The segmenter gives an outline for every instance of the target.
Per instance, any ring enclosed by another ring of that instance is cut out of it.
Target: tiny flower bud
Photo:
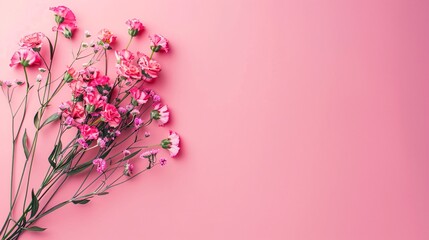
[[[91,37],[91,33],[87,30],[86,29],[85,33],[84,33],[86,38],[87,38]]]
[[[47,71],[45,68],[38,68],[39,71],[43,73]]]
[[[36,81],[39,82],[41,82],[43,77],[41,76],[43,75],[39,74],[36,76]]]
[[[87,48],[89,46],[88,43],[84,42],[81,44],[82,48]]]

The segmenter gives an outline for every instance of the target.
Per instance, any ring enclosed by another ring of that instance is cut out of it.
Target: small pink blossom
[[[78,140],[77,138],[77,142],[83,149],[87,149],[88,148],[88,144],[87,143],[83,138],[79,138]]]
[[[121,135],[121,131],[117,130],[115,132],[115,136],[117,137]]]
[[[171,157],[175,157],[178,153],[180,149],[179,145],[180,141],[180,138],[178,134],[177,133],[170,130],[170,134],[169,134],[168,138],[161,141],[161,147],[169,151]]]
[[[104,111],[102,113],[103,121],[107,122],[108,123],[110,127],[117,127],[121,121],[121,116],[115,106],[111,104],[106,104],[105,107]]]
[[[19,43],[20,47],[36,49],[40,49],[42,45],[42,41],[45,36],[44,34],[40,32],[36,32],[29,35],[27,35],[22,38]]]
[[[129,91],[134,100],[140,105],[141,105],[147,102],[150,96],[143,91],[142,91],[136,87],[132,87]]]
[[[14,67],[20,65],[25,66],[23,67],[28,67],[32,65],[40,64],[41,60],[39,56],[33,49],[29,48],[22,48],[20,49],[14,53],[11,59],[10,67]]]
[[[135,118],[134,121],[134,127],[137,129],[141,127],[143,123],[143,120],[140,118]]]
[[[169,121],[169,111],[167,105],[162,105],[159,103],[154,106],[154,110],[151,111],[151,118],[157,121],[157,122],[159,126],[163,126],[165,124]]]
[[[99,34],[98,37],[100,41],[104,44],[110,44],[114,43],[117,37],[107,29],[102,29]]]
[[[97,144],[101,149],[102,147],[102,149],[106,147],[106,141],[100,138],[98,138],[97,140]]]
[[[159,149],[152,149],[150,150],[145,152],[140,155],[140,158],[147,158],[156,156],[159,151]]]
[[[151,43],[151,50],[155,52],[162,51],[166,53],[169,51],[168,40],[162,36],[157,34],[155,34],[149,36]]]
[[[167,161],[167,159],[163,158],[162,157],[159,161],[160,165],[162,166],[166,165]]]
[[[150,133],[150,132],[146,131],[144,134],[144,135],[147,139],[148,136],[149,138],[151,134]]]
[[[102,173],[106,170],[107,166],[107,165],[105,160],[101,158],[98,158],[93,160],[93,165],[97,166],[96,167],[96,171],[100,173]]]
[[[70,126],[71,125],[72,125],[74,120],[73,119],[72,117],[68,116],[67,117],[64,122],[65,124]]]
[[[134,18],[126,21],[126,23],[128,26],[128,33],[133,37],[137,35],[140,32],[144,30],[144,27],[142,23],[138,19]]]
[[[138,53],[139,56],[138,63],[141,68],[143,72],[143,80],[145,80],[147,82],[153,82],[153,80],[157,78],[159,73],[161,70],[161,66],[158,62],[154,60],[149,58],[147,55],[140,53]]]
[[[124,157],[126,157],[130,155],[130,151],[128,150],[124,150],[123,153]]]
[[[124,166],[124,175],[129,176],[131,176],[133,173],[134,166],[131,162],[130,164],[127,160],[127,162]]]

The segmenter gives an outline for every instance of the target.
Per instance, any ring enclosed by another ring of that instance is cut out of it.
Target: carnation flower
[[[141,69],[129,62],[122,62],[122,63],[117,65],[117,74],[127,79],[134,80],[139,80],[142,78],[142,74]]]
[[[180,141],[180,138],[178,134],[177,133],[170,130],[170,134],[168,138],[161,141],[161,147],[169,151],[171,157],[175,157],[178,153],[180,149],[179,145]]]
[[[39,56],[33,49],[29,48],[22,48],[20,49],[14,53],[11,59],[10,67],[14,67],[20,65],[25,66],[23,67],[28,67],[32,65],[40,64],[41,60]]]
[[[157,121],[158,125],[162,126],[162,125],[166,124],[169,120],[169,113],[167,105],[162,105],[158,103],[158,104],[155,105],[153,110],[151,112],[151,118]]]
[[[134,59],[134,55],[131,51],[124,49],[120,51],[115,51],[115,55],[117,60],[117,63],[120,64],[122,62],[130,62]]]
[[[96,171],[100,173],[103,173],[106,169],[107,167],[106,162],[105,160],[101,158],[98,158],[93,160],[93,165],[97,166],[96,167]]]
[[[148,95],[143,91],[142,91],[135,87],[132,87],[129,91],[133,99],[137,104],[134,105],[140,105],[146,103],[148,101],[149,95]]]
[[[146,82],[151,82],[158,77],[158,75],[161,70],[161,65],[156,61],[152,59],[150,59],[147,55],[140,53],[138,53],[139,56],[138,63],[142,70],[143,78]]]
[[[128,33],[133,37],[137,35],[140,32],[144,30],[144,27],[142,23],[138,19],[134,18],[135,19],[130,19],[126,21],[126,23],[128,26]]]
[[[149,36],[151,42],[151,46],[150,47],[152,51],[157,52],[162,51],[166,53],[169,51],[168,40],[162,36],[157,34],[155,34]]]
[[[76,18],[73,12],[68,8],[64,6],[59,6],[57,7],[51,7],[50,10],[52,10],[55,14],[55,21],[57,22],[58,26],[54,26],[52,30],[62,32],[65,37],[67,38],[71,38],[72,36],[72,31],[76,29],[77,27],[76,22]]]
[[[102,119],[103,121],[108,123],[110,127],[117,127],[121,121],[121,117],[118,111],[114,105],[110,104],[106,104],[105,107],[104,111],[102,113]]]
[[[150,150],[145,152],[140,155],[141,160],[142,159],[146,158],[155,157],[159,151],[159,149],[152,149]]]
[[[107,44],[111,45],[110,44],[114,43],[117,37],[107,29],[102,29],[99,34],[98,37],[102,44]]]
[[[25,36],[21,39],[19,43],[20,47],[29,48],[31,48],[36,51],[39,51],[42,45],[42,41],[45,36],[44,34],[40,32],[36,32]]]
[[[134,121],[134,127],[137,129],[141,127],[143,123],[143,120],[140,118],[135,118]]]
[[[81,132],[81,136],[86,140],[94,140],[98,138],[99,134],[99,132],[97,128],[93,126],[90,126],[85,124],[80,126],[79,129]]]

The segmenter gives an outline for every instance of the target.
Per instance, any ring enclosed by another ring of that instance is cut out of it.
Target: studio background
[[[358,1],[320,0],[197,0],[51,1],[14,0],[0,2],[0,80],[14,78],[17,72],[7,66],[21,36],[38,30],[54,36],[50,30],[54,22],[49,6],[66,5],[75,12],[80,29],[70,46],[76,47],[85,29],[94,33],[106,26],[123,39],[118,45],[126,46],[127,35],[125,20],[135,17],[141,19],[147,30],[131,49],[148,49],[147,33],[161,33],[171,41],[171,53],[157,57],[164,67],[159,81],[154,87],[171,107],[172,121],[164,130],[174,129],[181,134],[183,151],[176,160],[169,160],[166,167],[155,169],[87,205],[66,207],[40,221],[37,225],[49,228],[44,233],[23,235],[23,239],[155,239],[162,240],[173,239],[322,240],[401,239],[424,240],[429,238],[429,161],[429,2],[421,0],[362,0]],[[0,143],[1,148],[0,175],[0,212],[3,220],[8,203],[8,185],[10,162],[10,120],[6,98],[0,96]],[[71,57],[71,48],[59,51],[65,66]],[[62,96],[68,97],[66,90]]]

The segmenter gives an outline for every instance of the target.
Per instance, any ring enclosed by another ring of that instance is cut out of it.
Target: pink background
[[[61,4],[67,5],[75,11],[81,31],[87,29],[95,33],[102,27],[106,27],[126,38],[125,20],[131,17],[141,18],[148,30],[138,43],[147,48],[147,33],[161,33],[171,40],[171,54],[158,57],[164,67],[161,78],[156,87],[171,107],[174,120],[167,126],[180,132],[183,138],[183,151],[178,159],[169,161],[167,168],[158,168],[88,205],[66,207],[38,223],[49,230],[35,235],[26,234],[22,239],[247,239],[293,240],[429,239],[429,145],[429,2],[422,0],[363,0],[357,1],[321,0],[180,0],[70,1],[33,1],[16,0],[1,3],[0,18],[0,79],[14,76],[7,64],[21,35],[40,30],[48,33],[53,23],[48,7]],[[3,96],[0,106],[3,113],[0,126],[2,155],[10,154],[8,109]],[[0,192],[7,193],[10,159],[3,157],[0,163]],[[2,219],[9,198],[2,194],[0,199]],[[66,60],[71,58],[69,49],[60,52]]]

